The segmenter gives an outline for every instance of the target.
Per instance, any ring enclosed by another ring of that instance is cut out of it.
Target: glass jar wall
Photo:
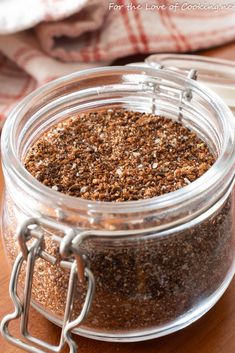
[[[23,222],[28,222],[26,227],[28,232],[39,226],[46,244],[43,251],[49,255],[38,256],[33,271],[32,304],[50,320],[60,325],[64,315],[70,272],[69,268],[64,265],[63,260],[70,261],[69,253],[63,252],[64,230],[72,229],[73,248],[93,274],[95,283],[95,292],[88,315],[74,332],[92,338],[115,341],[136,341],[160,336],[181,329],[197,319],[212,307],[221,296],[229,284],[234,274],[234,258],[233,189],[235,158],[235,126],[232,114],[223,102],[213,93],[192,80],[167,70],[127,67],[119,67],[89,70],[71,75],[48,84],[28,97],[13,111],[4,128],[2,140],[2,157],[6,187],[3,212],[2,231],[8,258],[12,264],[20,250],[15,234]],[[41,184],[26,171],[22,162],[29,147],[46,131],[56,123],[75,113],[120,107],[130,110],[160,114],[175,120],[181,120],[184,125],[194,131],[205,141],[216,158],[215,164],[201,177],[182,189],[151,199],[113,203],[89,201],[62,194]],[[82,310],[87,291],[87,280],[83,283],[77,281],[73,301],[74,305],[72,315],[75,319]],[[23,290],[25,279],[25,261],[19,279],[19,287]],[[55,261],[48,262],[50,255]]]

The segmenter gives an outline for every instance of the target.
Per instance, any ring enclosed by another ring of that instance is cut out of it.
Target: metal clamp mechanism
[[[178,117],[179,121],[181,122],[183,117],[182,110],[183,110],[182,103],[184,99],[188,101],[189,102],[191,101],[193,97],[192,90],[190,88],[186,88],[186,89],[182,91],[180,97],[180,101]],[[197,80],[197,71],[195,69],[191,69],[188,73],[187,78],[194,80]]]
[[[180,96],[178,112],[178,118],[181,123],[183,116],[182,112],[183,108],[183,105],[182,107],[183,100],[190,102],[192,99],[193,98],[192,89],[188,87],[189,88],[187,88],[180,92]],[[185,72],[184,70],[180,70],[174,71],[174,69],[172,68],[166,67],[163,65],[159,63],[156,63],[152,66],[156,69],[159,70],[163,70],[165,69],[169,71],[170,69],[172,72],[176,72],[182,76],[185,76]],[[188,79],[197,80],[197,70],[193,69],[192,69],[188,71],[186,76]],[[154,102],[152,103],[155,103],[155,99]]]
[[[128,66],[140,67],[144,68],[145,67],[150,67],[158,71],[159,70],[165,70],[189,79],[196,80],[197,80],[197,70],[193,69],[192,69],[188,71],[183,70],[172,67],[168,67],[159,62],[148,62],[148,58],[146,63],[136,63],[128,64]],[[193,95],[192,93],[192,89],[188,87],[183,90],[182,89],[180,93],[179,100],[178,117],[179,121],[182,121],[183,116],[182,112],[183,108],[182,104],[185,99],[189,103],[192,99]],[[164,84],[164,83],[145,82],[141,85],[143,86],[143,91],[151,91],[149,92],[154,93],[158,92],[161,93],[161,86],[165,85]],[[152,99],[152,114],[156,114],[156,99],[154,96]]]
[[[58,223],[49,220],[32,218],[24,222],[17,233],[20,249],[21,251],[16,259],[12,270],[9,287],[9,292],[15,308],[14,312],[4,317],[1,324],[1,332],[4,338],[12,344],[31,353],[44,353],[48,351],[59,353],[67,342],[71,353],[76,353],[78,348],[76,343],[73,339],[71,333],[73,329],[81,324],[88,314],[93,298],[95,287],[95,283],[93,275],[88,266],[87,258],[83,255],[79,249],[72,246],[72,241],[75,235],[73,229]],[[60,240],[60,249],[61,256],[74,257],[74,259],[64,260],[60,262],[61,266],[70,270],[70,275],[63,323],[60,340],[58,345],[52,345],[37,338],[30,335],[28,329],[29,313],[32,289],[33,277],[35,262],[39,257],[54,265],[59,261],[56,258],[45,251],[44,234],[39,226],[47,226],[63,232],[65,236]],[[87,281],[87,291],[83,307],[79,315],[75,320],[71,321],[74,295],[78,279],[83,282]],[[20,318],[20,330],[23,340],[12,336],[9,330],[10,321]],[[26,261],[25,270],[25,281],[23,299],[21,300],[17,293],[19,278],[24,261]],[[27,244],[30,240],[30,245]]]

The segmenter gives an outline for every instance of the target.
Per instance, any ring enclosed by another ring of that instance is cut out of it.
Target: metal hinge
[[[182,77],[189,78],[187,79],[197,80],[197,70],[193,69],[187,71],[165,66],[162,64],[157,62],[151,63],[151,65],[147,62],[144,63],[142,62],[138,63],[133,63],[126,65],[129,66],[143,68],[151,68],[157,71],[162,70],[166,70],[164,71],[170,72],[174,75],[179,75]],[[182,112],[183,108],[183,102],[185,99],[188,103],[192,100],[193,96],[192,89],[189,87],[182,90],[180,92],[179,96],[178,117],[178,121],[182,121],[183,116]],[[157,93],[161,93],[161,86],[164,86],[164,83],[158,82],[159,83],[145,81],[142,84],[143,91],[147,92],[151,92],[152,94]],[[152,99],[152,114],[156,114],[156,99],[154,96]],[[175,95],[173,92],[172,94],[175,99]]]
[[[59,353],[67,342],[70,349],[70,353],[77,353],[77,345],[72,336],[71,331],[82,323],[85,319],[88,313],[93,299],[95,288],[95,282],[93,274],[89,268],[89,264],[87,259],[78,248],[71,244],[76,234],[73,229],[62,224],[53,221],[40,218],[32,218],[25,221],[18,230],[17,235],[21,251],[16,259],[12,270],[9,287],[9,292],[15,308],[14,312],[4,317],[1,324],[1,332],[4,338],[12,344],[31,353],[44,353],[48,351]],[[70,273],[63,324],[61,332],[60,340],[58,345],[52,345],[31,335],[28,330],[29,313],[32,289],[35,261],[40,257],[52,264],[57,266],[61,266],[69,270]],[[52,228],[63,233],[60,244],[60,255],[66,259],[59,262],[55,257],[47,253],[45,249],[43,226]],[[77,319],[71,320],[71,316],[73,307],[73,302],[76,285],[78,280],[83,282],[87,282],[87,291],[84,303],[81,311]],[[21,300],[17,293],[20,272],[24,262],[26,262],[26,269],[23,299]],[[23,340],[12,336],[9,330],[9,325],[11,321],[20,318],[20,330]],[[30,240],[33,242],[28,246]],[[70,256],[69,260],[66,257]]]

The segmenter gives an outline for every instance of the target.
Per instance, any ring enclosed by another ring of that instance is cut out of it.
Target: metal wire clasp
[[[73,229],[62,224],[49,220],[38,218],[32,218],[23,222],[17,233],[17,237],[21,251],[16,259],[12,270],[9,287],[9,293],[14,305],[14,312],[5,316],[1,323],[1,332],[4,338],[13,345],[32,353],[45,353],[49,351],[56,353],[60,352],[66,343],[69,345],[70,353],[77,353],[77,345],[71,335],[71,331],[82,323],[88,314],[93,298],[95,287],[95,281],[92,273],[89,268],[87,259],[77,247],[71,246],[75,234]],[[57,345],[52,345],[37,338],[30,335],[28,329],[29,313],[32,289],[35,261],[40,257],[53,265],[61,266],[70,270],[70,274],[63,324],[59,344]],[[59,262],[56,258],[45,251],[44,233],[40,226],[46,226],[63,232],[65,236],[56,238],[60,245],[61,251],[60,255],[66,257],[66,259]],[[73,301],[78,279],[83,282],[87,281],[87,291],[83,307],[79,315],[75,320],[71,321],[71,317],[73,306]],[[20,331],[23,339],[17,338],[11,335],[9,328],[10,321],[20,318]],[[17,289],[22,266],[25,261],[25,279],[24,290],[22,299],[18,296]],[[68,260],[67,256],[71,256]]]
[[[197,70],[193,69],[189,70],[186,75],[185,70],[174,70],[173,68],[167,67],[159,63],[155,63],[154,66],[153,64],[149,66],[152,66],[157,70],[165,70],[172,71],[172,72],[192,80],[197,80]],[[182,110],[183,112],[183,103],[185,99],[188,103],[189,102],[192,100],[193,96],[192,89],[189,87],[186,88],[180,92],[179,102],[178,113],[178,120],[181,121],[182,121],[183,117]],[[153,100],[153,107],[156,107],[155,106],[155,100]],[[153,114],[154,112],[155,114],[155,108],[153,108],[154,110]]]
[[[182,104],[184,99],[188,102],[190,102],[192,100],[193,96],[191,88],[187,88],[181,92],[180,96],[180,100],[178,116],[179,121],[182,121],[183,116],[182,112],[183,108],[183,104]],[[187,77],[188,78],[193,80],[197,80],[197,70],[193,69],[192,69],[188,72]]]
[[[128,64],[128,66],[140,67],[141,68],[149,67],[153,68],[157,71],[161,70],[163,71],[170,72],[181,77],[193,80],[197,80],[197,70],[193,69],[187,70],[180,69],[173,67],[163,65],[160,61],[152,60],[150,55],[150,58],[147,58],[144,63],[136,63]],[[159,94],[166,95],[166,90],[167,86],[166,82],[159,81],[158,83],[152,82],[147,82],[142,83],[143,91],[148,92],[154,93],[158,92]],[[182,110],[183,112],[183,105],[184,101],[190,102],[193,97],[192,89],[188,86],[180,92],[179,97],[178,116],[178,120],[182,122],[183,115]],[[152,97],[152,114],[156,114],[156,97]]]

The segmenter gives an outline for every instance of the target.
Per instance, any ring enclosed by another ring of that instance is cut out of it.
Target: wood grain
[[[90,340],[81,337],[77,337],[77,342],[79,346],[79,353],[109,353],[113,352],[126,353],[203,353],[235,353],[235,278],[226,292],[214,308],[209,311],[204,317],[189,327],[177,333],[161,338],[145,342],[124,344],[116,343],[109,343]],[[55,343],[59,340],[60,329],[49,322],[34,310],[32,308],[30,320],[31,324],[30,329],[32,333],[48,341]],[[12,305],[8,295],[8,291],[9,271],[1,243],[0,248],[0,319],[7,313],[12,312]],[[235,60],[235,43],[222,47],[203,52],[200,54],[228,59]],[[23,351],[10,345],[0,337],[0,353],[23,353]],[[0,192],[1,194],[3,185],[2,176],[0,176]],[[15,322],[12,326],[12,330],[17,333],[16,329],[17,325]],[[140,57],[133,58],[129,61],[140,60]],[[69,352],[66,348],[62,353]]]

